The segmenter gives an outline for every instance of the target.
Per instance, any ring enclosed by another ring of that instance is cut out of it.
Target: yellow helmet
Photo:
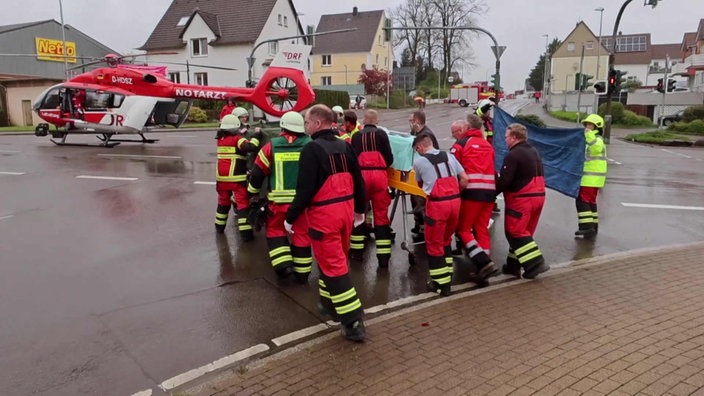
[[[601,129],[604,125],[604,121],[602,117],[597,114],[590,114],[585,118],[581,121],[582,125],[586,125],[586,123],[590,123],[594,124],[597,128]]]
[[[231,114],[237,117],[247,116],[248,115],[248,111],[245,108],[241,107],[235,107],[232,112]]]
[[[225,115],[221,121],[219,129],[223,130],[231,130],[229,131],[237,130],[241,125],[239,118],[232,114],[228,114],[230,115]]]
[[[297,133],[305,133],[304,124],[304,118],[298,113],[293,111],[289,111],[282,116],[280,120],[280,127],[285,130]]]

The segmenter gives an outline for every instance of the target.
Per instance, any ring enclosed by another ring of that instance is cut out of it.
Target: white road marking
[[[159,386],[163,391],[168,391],[193,380],[208,373],[225,367],[255,355],[266,351],[270,349],[266,344],[258,344],[254,346],[238,352],[234,354],[226,356],[200,368],[194,369],[169,379],[161,383]]]
[[[2,220],[8,219],[14,217],[14,215],[5,215],[7,216],[2,216],[1,215],[0,220]]]
[[[217,183],[213,181],[194,181],[193,185],[194,184],[199,185],[214,185]]]
[[[83,179],[89,179],[110,180],[130,181],[134,181],[138,180],[138,178],[130,177],[117,177],[101,176],[79,175],[80,176],[76,176],[76,178]]]
[[[20,151],[16,150],[0,150],[0,153],[20,153]]]
[[[626,207],[639,207],[643,208],[664,209],[689,210],[700,211],[704,211],[704,207],[692,206],[684,206],[670,205],[648,204],[630,203],[626,203],[622,202],[621,204]]]
[[[23,175],[27,173],[23,172],[6,172],[2,171],[4,172],[0,172],[0,175]]]
[[[193,135],[180,135],[176,134],[178,135],[173,135],[169,137],[177,137],[190,138],[194,138],[199,136]]]
[[[132,396],[151,396],[152,394],[152,390],[150,389],[148,390],[144,390],[133,394]]]
[[[140,159],[138,158],[160,159],[182,159],[182,157],[180,156],[170,156],[148,155],[138,155],[118,154],[97,154],[97,156],[105,157],[124,158],[135,158]]]
[[[285,335],[272,339],[272,341],[277,347],[306,337],[327,330],[331,327],[321,322],[320,324],[289,333]]]
[[[612,162],[617,165],[621,165],[623,164],[613,159],[609,158],[606,159],[611,162]]]
[[[662,151],[679,156],[690,159],[693,157],[687,155],[671,151],[672,150],[665,149],[661,149]]]

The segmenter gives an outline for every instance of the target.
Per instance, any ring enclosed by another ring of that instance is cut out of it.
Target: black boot
[[[538,258],[540,259],[529,265],[525,265],[525,271],[522,278],[529,279],[533,279],[540,274],[549,270],[551,268],[545,262],[543,257]]]
[[[451,295],[451,285],[449,284],[441,285],[436,282],[432,280],[431,280],[426,283],[427,286],[429,291],[434,292],[444,297]]]
[[[343,325],[341,328],[341,332],[344,338],[351,341],[358,342],[363,342],[365,338],[365,327],[361,318],[349,324]]]

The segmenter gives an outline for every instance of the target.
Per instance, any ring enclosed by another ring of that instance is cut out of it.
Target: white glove
[[[354,227],[357,227],[364,223],[365,219],[365,214],[354,213],[354,219],[353,223]]]
[[[284,227],[286,231],[290,234],[292,234],[294,233],[293,229],[293,225],[285,221],[284,223]]]

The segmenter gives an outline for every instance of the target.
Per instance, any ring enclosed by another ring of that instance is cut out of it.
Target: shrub
[[[191,107],[187,120],[190,122],[200,123],[204,123],[208,121],[208,116],[206,112],[200,108],[193,106],[195,107]]]
[[[345,109],[349,108],[350,102],[350,95],[345,91],[314,89],[315,95],[315,100],[313,104],[324,104],[331,108],[334,106],[338,105]]]
[[[696,105],[698,106],[693,106],[686,109],[683,114],[683,121],[690,122],[696,120],[704,120],[704,105]]]
[[[670,124],[668,127],[669,130],[677,131],[679,132],[685,132],[688,125],[688,123],[684,122],[675,122],[677,123]]]
[[[523,124],[532,125],[540,127],[546,127],[546,124],[541,120],[539,116],[532,114],[519,114],[514,117],[516,121]]]
[[[613,102],[611,105],[612,124],[619,123],[623,116],[625,110],[623,104],[619,102]],[[598,114],[603,117],[606,113],[606,103],[603,104],[598,107]]]
[[[688,123],[686,127],[685,132],[696,134],[704,134],[704,120],[698,119],[697,119]]]
[[[625,126],[652,126],[652,122],[648,117],[640,116],[629,110],[625,110],[619,124]]]

